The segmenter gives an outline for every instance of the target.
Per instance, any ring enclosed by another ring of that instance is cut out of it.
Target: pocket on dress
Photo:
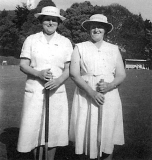
[[[44,88],[44,83],[43,83],[40,81],[36,79],[28,78],[30,79],[27,79],[25,87],[25,92],[35,93],[36,92],[42,93],[42,92]]]
[[[35,80],[33,79],[27,79],[25,86],[25,92],[34,93],[35,84]]]
[[[34,93],[34,91],[32,87],[28,84],[26,84],[25,88],[25,92]]]

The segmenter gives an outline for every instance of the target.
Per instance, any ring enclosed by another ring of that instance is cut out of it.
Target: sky
[[[117,3],[125,7],[131,12],[134,14],[139,14],[139,12],[144,20],[149,19],[152,23],[152,0],[87,0],[88,1],[90,1],[93,6],[96,5],[100,6],[104,6],[109,5],[113,3]],[[0,10],[14,10],[17,5],[23,6],[22,5],[22,3],[26,3],[27,0],[0,0]],[[58,8],[66,10],[68,8],[74,3],[76,2],[79,3],[86,1],[86,0],[57,0],[52,0],[56,5]],[[37,4],[40,0],[35,0]]]

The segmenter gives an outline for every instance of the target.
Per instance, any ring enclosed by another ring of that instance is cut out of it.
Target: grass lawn
[[[126,73],[127,73],[127,77],[122,85],[119,90],[122,101],[123,107],[124,124],[125,138],[125,145],[118,148],[115,153],[115,157],[119,159],[133,160],[135,159],[144,160],[148,160],[152,159],[152,154],[151,156],[152,150],[152,82],[151,84],[152,76],[152,71],[142,70],[127,70]]]
[[[116,146],[114,152],[114,160],[152,160],[152,97],[152,82],[151,84],[152,76],[152,71],[144,70],[126,70],[127,76],[124,82],[119,88],[120,94],[122,100],[123,108],[124,123],[125,141],[125,145],[121,146]],[[18,66],[4,66],[3,69],[0,65],[0,129],[0,159],[6,154],[9,160],[21,160],[19,157],[21,156],[16,150],[17,137],[19,128],[21,113],[25,82],[26,76],[20,72]],[[73,151],[74,148],[70,146],[58,149],[58,155],[57,160],[63,160],[62,156],[63,157],[68,160],[72,160],[77,159]],[[73,94],[75,86],[73,82],[69,79],[66,83],[66,87],[68,92],[69,109],[71,112],[71,107]],[[25,156],[27,160],[31,160],[31,154]]]

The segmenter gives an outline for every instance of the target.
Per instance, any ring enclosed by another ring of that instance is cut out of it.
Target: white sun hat
[[[102,24],[105,28],[107,32],[108,33],[112,31],[113,29],[113,25],[110,23],[108,23],[107,18],[107,17],[102,14],[94,14],[96,15],[92,15],[89,20],[84,21],[82,24],[82,26],[85,30],[89,30],[91,24]]]
[[[48,7],[43,7],[41,11],[41,13],[36,13],[34,16],[37,18],[42,15],[46,15],[50,16],[59,17],[62,21],[66,19],[66,18],[60,15],[60,10],[57,8],[53,6],[46,6]]]

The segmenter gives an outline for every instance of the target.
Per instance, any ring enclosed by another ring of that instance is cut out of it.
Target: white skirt
[[[34,92],[26,91],[25,93],[23,106],[21,122],[19,136],[18,142],[18,146],[17,148],[19,152],[29,152],[36,147],[40,145],[44,145],[45,143],[44,137],[45,115],[45,100],[43,92],[44,91],[38,92],[35,90]],[[50,103],[49,111],[49,136],[48,145],[49,147],[62,146],[68,145],[68,104],[66,92],[65,91],[63,92],[54,93],[50,94],[49,105]]]
[[[88,97],[86,93],[82,90],[78,88],[76,88],[74,95],[73,103],[72,107],[70,125],[70,140],[74,142],[75,142],[75,150],[76,154],[81,154],[85,153],[85,154],[90,156],[90,158],[97,158],[97,136],[98,114],[98,107],[94,104],[92,102],[90,97]],[[115,144],[119,145],[123,145],[124,143],[123,119],[122,116],[122,106],[120,98],[118,91],[118,89],[115,89],[105,94],[105,101],[103,106],[102,119],[101,147],[100,154],[102,157],[102,152],[109,154],[113,153],[113,149]],[[95,86],[99,81],[101,77],[85,76],[83,77],[88,84],[95,89]],[[105,81],[108,82],[108,79]]]

